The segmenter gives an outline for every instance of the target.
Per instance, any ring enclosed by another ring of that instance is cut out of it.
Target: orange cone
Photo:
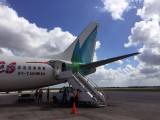
[[[77,114],[78,112],[77,113],[75,103],[74,101],[73,106],[72,114]]]

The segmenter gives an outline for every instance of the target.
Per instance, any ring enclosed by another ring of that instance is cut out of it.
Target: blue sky
[[[159,38],[157,41],[159,30],[159,21],[160,16],[159,9],[158,5],[160,4],[158,0],[154,0],[150,2],[147,0],[75,0],[66,0],[68,1],[57,0],[0,0],[2,13],[1,11],[0,16],[0,20],[7,21],[13,26],[13,30],[18,31],[13,35],[25,38],[21,45],[26,44],[33,48],[34,52],[39,49],[43,50],[43,52],[37,54],[31,51],[27,51],[27,46],[25,49],[16,45],[12,45],[2,42],[2,39],[0,39],[1,44],[0,48],[2,54],[9,54],[21,56],[29,56],[33,57],[42,56],[42,54],[51,54],[55,52],[60,52],[67,48],[73,41],[91,21],[95,21],[100,24],[99,29],[98,37],[97,39],[100,43],[100,48],[96,49],[96,54],[97,60],[108,58],[140,51],[142,54],[137,57],[133,57],[98,68],[97,72],[90,77],[95,81],[101,86],[105,83],[108,86],[121,86],[144,85],[155,85],[160,83],[158,74],[160,70],[158,66],[160,62],[153,62],[153,56],[158,59],[159,57]],[[35,37],[34,42],[35,46],[31,45],[29,41],[32,41],[33,37]],[[3,22],[3,26],[6,31],[7,28],[7,23]],[[3,34],[0,30],[0,38],[4,38]],[[125,79],[124,81],[120,81],[116,75],[117,73],[120,79]],[[100,82],[102,83],[97,82],[98,78],[104,79]],[[12,33],[8,31],[10,37],[13,38]],[[48,41],[48,44],[45,44],[46,48],[44,46],[44,41]],[[152,47],[152,44],[156,44],[157,42],[157,47]],[[8,42],[12,40],[5,36]],[[10,16],[8,16],[2,12],[6,13],[6,10]],[[151,81],[151,76],[153,77],[154,81]],[[59,33],[60,36],[57,36],[56,33]],[[99,74],[101,77],[95,77]],[[24,37],[25,36],[30,36],[30,38]],[[63,47],[60,43],[64,43]],[[18,25],[18,29],[14,29],[17,27]],[[127,38],[130,36],[130,39]],[[155,35],[151,34],[155,33]],[[134,81],[130,81],[133,79]]]

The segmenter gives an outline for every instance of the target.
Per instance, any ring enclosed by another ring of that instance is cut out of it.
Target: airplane
[[[99,25],[99,23],[93,22],[91,22],[84,30],[67,49],[63,52],[62,53],[53,55],[47,56],[43,58],[31,58],[15,56],[8,56],[0,55],[0,91],[15,91],[24,90],[35,89],[49,86],[67,82],[68,78],[70,78],[66,76],[72,75],[77,73],[81,73],[82,76],[85,76],[91,74],[95,72],[97,67],[113,62],[119,60],[135,55],[139,54],[138,52],[121,56],[102,60],[100,61],[93,62],[93,59],[95,48],[97,36]]]

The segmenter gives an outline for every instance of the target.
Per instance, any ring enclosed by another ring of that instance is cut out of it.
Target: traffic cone
[[[72,114],[77,114],[78,112],[77,113],[75,103],[74,101],[73,106]]]

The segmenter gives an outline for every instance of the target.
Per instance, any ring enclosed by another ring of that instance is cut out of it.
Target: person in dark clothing
[[[47,100],[49,103],[49,87],[47,90]]]
[[[74,101],[77,106],[78,106],[78,100],[80,97],[80,91],[81,90],[77,89],[74,94]]]
[[[37,102],[38,99],[38,90],[36,90],[35,93],[35,98]]]
[[[38,102],[42,102],[42,98],[43,92],[41,88],[39,91]]]
[[[67,89],[68,88],[64,87],[63,96],[62,97],[61,104],[62,104],[67,101]]]

